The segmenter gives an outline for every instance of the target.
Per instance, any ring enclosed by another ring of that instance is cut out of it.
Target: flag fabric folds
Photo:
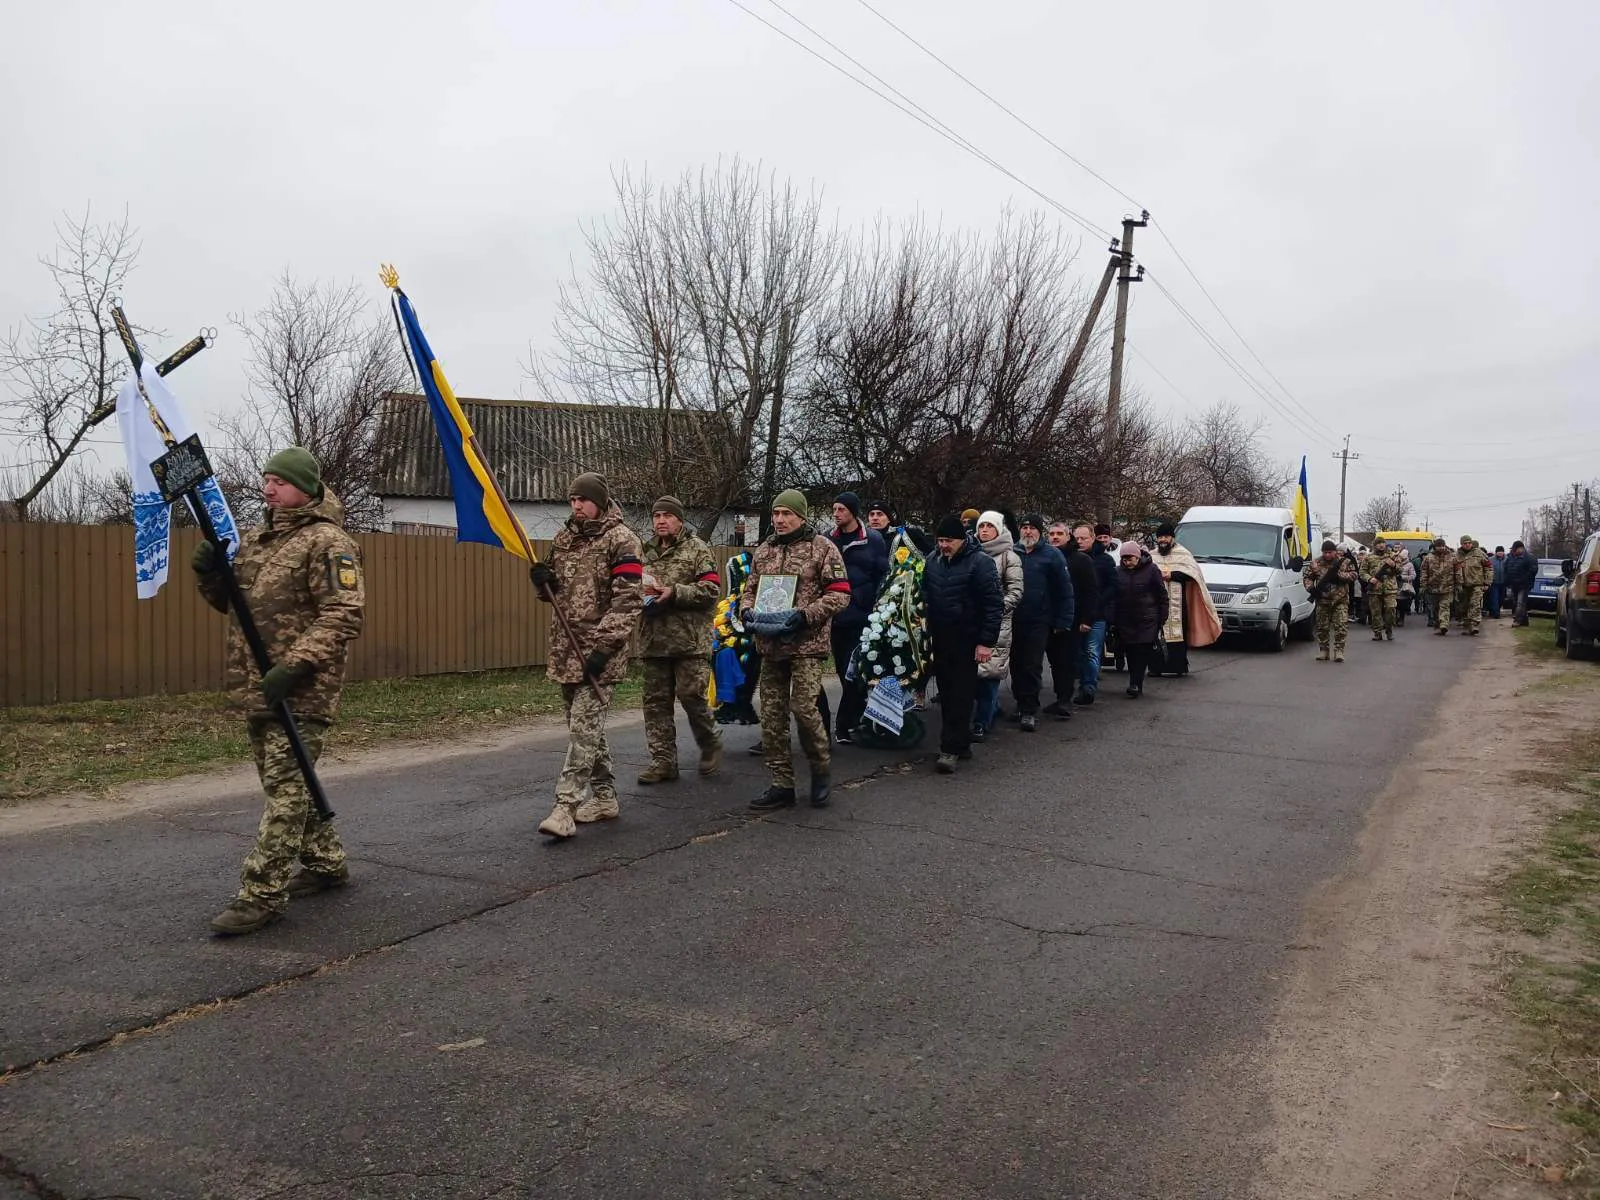
[[[135,572],[138,599],[154,598],[167,580],[170,554],[170,504],[163,499],[150,465],[168,450],[140,391],[140,384],[176,441],[182,441],[194,432],[182,408],[152,364],[145,361],[138,377],[128,376],[118,393],[116,411],[131,480],[135,536]],[[230,560],[239,546],[239,533],[222,491],[214,479],[208,479],[199,490],[199,499],[205,505],[218,536],[226,543]]]
[[[523,558],[531,559],[531,549],[522,525],[508,507],[476,445],[474,432],[431,350],[408,298],[397,286],[393,290],[407,348],[428,401],[449,473],[456,512],[457,540],[492,545]]]
[[[1296,545],[1296,553],[1303,557],[1310,557],[1310,513],[1307,483],[1306,456],[1303,456],[1293,508]]]

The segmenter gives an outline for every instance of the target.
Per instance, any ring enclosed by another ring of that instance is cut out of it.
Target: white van
[[[1274,651],[1282,651],[1291,635],[1304,639],[1311,638],[1314,604],[1300,579],[1304,561],[1295,551],[1293,514],[1288,508],[1201,506],[1189,509],[1178,524],[1178,541],[1192,552],[1204,571],[1206,583],[1224,631],[1254,635]],[[1313,524],[1309,535],[1312,548],[1320,544],[1320,528]]]

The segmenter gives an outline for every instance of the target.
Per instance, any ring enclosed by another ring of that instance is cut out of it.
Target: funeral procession
[[[1052,5],[760,0],[538,7],[187,9],[155,0],[138,8],[20,5],[9,11],[0,310],[0,1200],[1575,1200],[1600,1196],[1600,438],[1599,234],[1573,215],[1600,187],[1589,131],[1600,7],[1552,0],[1529,22],[1487,2],[1348,10]]]

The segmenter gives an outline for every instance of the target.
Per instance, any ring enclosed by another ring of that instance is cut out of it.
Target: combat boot
[[[1385,640],[1392,642],[1394,640],[1393,633],[1393,629],[1385,630]]]
[[[810,791],[810,803],[813,808],[827,807],[831,793],[831,785],[830,776],[825,772],[812,775]]]
[[[675,765],[654,762],[637,776],[638,784],[649,785],[664,782],[676,781],[679,777],[679,770]]]
[[[601,798],[591,794],[578,806],[573,816],[576,823],[590,823],[614,819],[620,815],[619,801],[614,794]]]
[[[1437,636],[1447,636],[1448,632],[1448,627],[1442,624],[1437,627],[1436,632]]]
[[[958,759],[955,753],[941,753],[937,758],[935,765],[936,771],[943,774],[952,774],[956,772]]]
[[[1329,661],[1331,657],[1331,653],[1328,647],[1324,646],[1319,651],[1316,661]]]
[[[1333,654],[1332,662],[1341,663],[1345,661],[1345,656],[1342,651],[1338,651]]]
[[[303,869],[290,879],[286,888],[287,894],[292,898],[301,898],[344,887],[349,883],[348,868],[335,872],[326,872]]]
[[[574,836],[577,828],[573,812],[566,804],[557,801],[550,813],[538,827],[539,832],[557,839],[566,839]]]
[[[749,808],[754,811],[768,811],[791,807],[796,803],[795,789],[791,786],[787,787],[771,786],[758,797],[750,803]]]
[[[210,922],[212,930],[222,936],[234,936],[253,933],[278,920],[284,914],[253,901],[235,899]]]
[[[719,739],[708,749],[702,749],[698,772],[701,776],[709,776],[715,774],[720,768],[722,761],[722,745]]]
[[[1380,641],[1384,640],[1383,633],[1381,630],[1375,630],[1373,634],[1373,641]]]

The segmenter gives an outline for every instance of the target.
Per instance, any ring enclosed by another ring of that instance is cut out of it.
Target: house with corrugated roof
[[[649,484],[651,472],[640,470],[641,460],[658,451],[662,435],[662,414],[650,407],[457,397],[483,452],[512,508],[532,538],[551,539],[571,513],[566,490],[574,476],[588,470],[604,475],[628,522],[645,537],[650,533],[650,508],[658,494]],[[456,520],[448,470],[425,396],[397,392],[387,398],[380,437],[392,453],[373,490],[383,503],[383,528],[391,532],[454,535]],[[719,512],[711,539],[715,545],[743,544],[742,532],[753,542],[759,525],[756,515],[737,506]],[[700,424],[716,419],[706,414],[676,411],[672,420],[686,433],[710,432]],[[689,508],[691,519],[697,524],[710,518],[710,510]]]

